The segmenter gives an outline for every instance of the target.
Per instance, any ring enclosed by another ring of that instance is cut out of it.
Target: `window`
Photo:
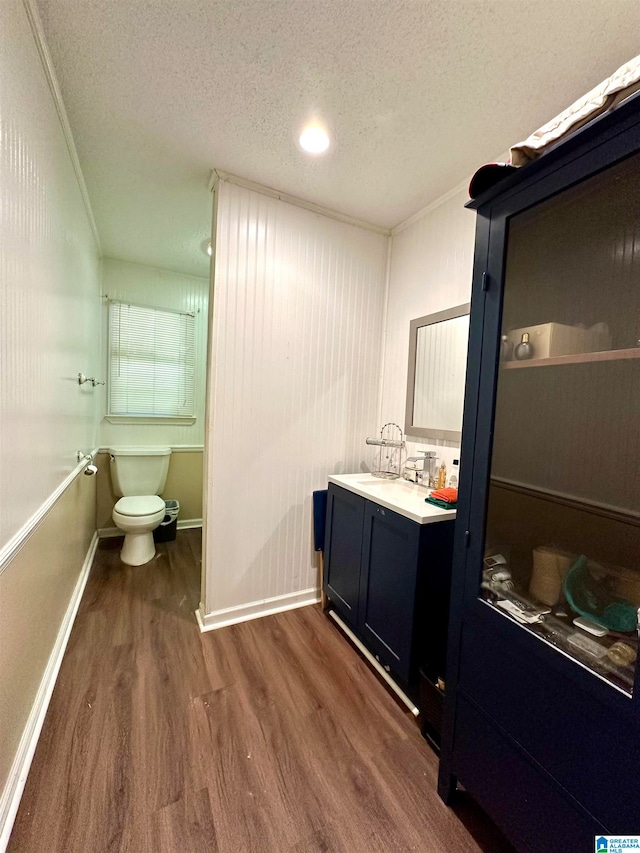
[[[112,301],[109,306],[109,415],[126,417],[194,418],[195,353],[194,315],[185,313]]]

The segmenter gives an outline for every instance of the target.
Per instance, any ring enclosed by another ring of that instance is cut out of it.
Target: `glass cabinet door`
[[[638,650],[638,609],[640,605],[640,156],[635,156],[511,218],[508,223],[499,367],[480,596],[505,615],[627,693],[632,693]]]

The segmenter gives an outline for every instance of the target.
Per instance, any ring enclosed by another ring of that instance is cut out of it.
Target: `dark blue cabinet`
[[[360,572],[365,499],[345,489],[329,485],[327,501],[327,513],[324,576],[325,592],[343,619],[353,628],[357,628],[360,590]]]
[[[416,683],[417,667],[426,663],[441,675],[444,671],[454,520],[422,525],[334,484],[329,484],[327,508],[324,589],[334,608],[385,668],[406,686]]]
[[[636,95],[473,203],[477,218],[469,351],[461,459],[461,479],[455,540],[445,708],[439,781],[440,794],[447,802],[458,781],[476,798],[520,850],[593,850],[594,834],[630,835],[640,833],[640,801],[635,793],[640,756],[640,697],[636,611],[640,604],[640,492],[638,488],[638,426],[640,422],[640,184],[640,98]],[[500,360],[500,337],[520,338],[527,331],[534,350],[521,360]],[[509,585],[492,579],[489,558],[500,554],[500,570],[510,572]],[[586,631],[580,620],[589,615]]]
[[[365,503],[360,584],[360,607],[358,625],[359,632],[367,646],[378,655],[381,661],[407,682],[410,676],[416,596],[416,584],[420,558],[420,525],[372,502]]]

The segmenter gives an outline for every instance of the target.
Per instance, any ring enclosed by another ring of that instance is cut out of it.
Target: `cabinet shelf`
[[[566,365],[610,361],[640,359],[640,347],[597,352],[579,353],[567,355],[517,361],[509,361],[502,364],[503,369],[515,369]]]

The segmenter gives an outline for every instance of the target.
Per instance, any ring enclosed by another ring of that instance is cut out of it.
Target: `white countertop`
[[[378,478],[366,473],[359,474],[333,475],[328,476],[329,481],[420,524],[424,524],[456,519],[456,510],[443,510],[424,501],[430,492],[423,487],[400,478],[393,480]]]

